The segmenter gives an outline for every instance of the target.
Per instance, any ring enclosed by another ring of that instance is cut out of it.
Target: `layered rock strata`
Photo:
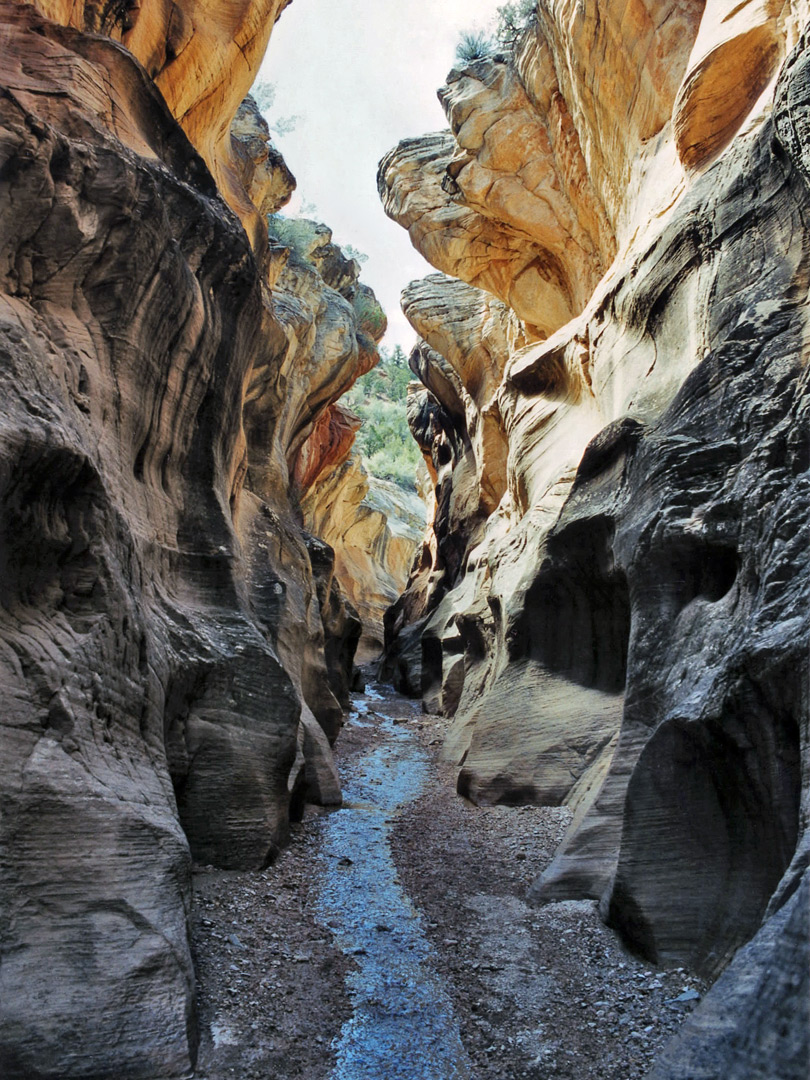
[[[6,1078],[116,1076],[153,1080],[190,1074],[196,1049],[195,988],[187,934],[191,858],[228,868],[261,867],[274,858],[302,799],[341,801],[330,748],[342,721],[360,622],[336,583],[334,551],[301,528],[299,460],[322,415],[374,358],[382,314],[346,260],[322,242],[320,270],[298,263],[282,244],[270,243],[263,214],[283,203],[293,182],[245,95],[281,3],[138,5],[52,4],[1,4],[0,325],[4,408],[0,428],[2,527],[2,678],[7,704],[2,724],[0,935],[0,1073]]]
[[[344,593],[361,618],[362,630],[356,653],[356,663],[367,663],[379,658],[384,646],[384,616],[403,591],[425,528],[425,504],[417,495],[368,473],[359,454],[351,451],[341,459],[329,462],[319,473],[317,484],[312,485],[302,503],[305,524],[309,530],[326,541],[335,553],[335,572]],[[343,412],[338,404],[333,412]]]
[[[334,578],[361,620],[359,662],[377,658],[383,647],[383,614],[404,589],[411,563],[424,528],[424,503],[392,485],[368,475],[353,445],[361,421],[336,400],[379,362],[378,343],[387,329],[385,316],[372,291],[359,280],[360,264],[343,255],[326,226],[303,220],[293,223],[301,236],[296,249],[286,249],[285,265],[275,274],[271,305],[286,338],[282,362],[274,382],[268,382],[264,370],[254,368],[254,381],[247,394],[246,421],[249,445],[248,486],[270,497],[279,483],[276,464],[282,459],[286,468],[280,484],[291,491],[306,529],[334,549]],[[271,419],[281,456],[268,438],[267,417]]]
[[[756,1057],[743,1034],[757,1014],[761,1031],[783,1016],[790,1033],[776,1040],[789,1077],[808,1061],[803,982],[793,978],[786,1007],[756,996],[757,979],[808,913],[786,914],[807,866],[810,547],[805,495],[810,459],[806,350],[807,172],[805,9],[653,4],[639,6],[543,3],[513,56],[494,56],[452,73],[441,95],[452,130],[402,144],[380,163],[379,186],[385,206],[434,265],[506,304],[505,325],[518,326],[500,342],[497,361],[472,359],[474,348],[491,339],[484,316],[460,334],[459,285],[434,277],[406,291],[403,307],[423,340],[411,362],[425,389],[413,395],[412,427],[436,477],[436,519],[408,591],[389,616],[388,662],[402,686],[420,690],[427,707],[453,717],[445,750],[459,764],[458,791],[477,802],[568,802],[576,815],[554,864],[532,890],[535,900],[593,896],[629,945],[650,960],[717,974],[749,939],[688,1037],[692,1048],[711,1028],[714,1052],[742,1076]],[[492,484],[480,483],[481,381],[488,380],[492,433],[487,438]],[[522,290],[525,265],[534,265],[543,282]],[[655,1076],[684,1075],[673,1055]],[[527,108],[542,139],[529,138]],[[548,215],[531,218],[537,197]]]
[[[119,41],[140,64],[208,167],[221,193],[243,222],[257,250],[266,245],[265,220],[245,192],[238,160],[231,139],[231,126],[239,108],[254,81],[274,24],[291,0],[245,0],[201,5],[197,0],[124,0],[118,3],[95,0],[36,0],[35,5],[45,17],[61,25]]]

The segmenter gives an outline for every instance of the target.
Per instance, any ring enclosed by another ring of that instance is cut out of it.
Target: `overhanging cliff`
[[[330,747],[343,721],[361,621],[337,584],[334,551],[304,529],[300,504],[326,464],[314,433],[341,393],[375,363],[385,320],[373,296],[324,231],[309,262],[269,236],[265,216],[283,205],[295,183],[246,94],[283,1],[231,5],[3,3],[0,208],[3,414],[0,429],[3,582],[0,633],[4,690],[0,910],[0,1070],[4,1077],[180,1077],[193,1067],[197,1040],[194,976],[188,943],[191,859],[227,868],[263,867],[274,858],[303,799],[334,805],[342,798]]]
[[[774,12],[753,5],[541,4],[514,51],[484,56],[452,71],[440,95],[451,130],[400,144],[380,164],[379,187],[385,208],[443,275],[409,286],[402,307],[422,340],[410,362],[426,389],[412,403],[412,426],[436,479],[436,516],[408,590],[389,615],[387,667],[402,687],[422,694],[426,707],[451,717],[445,753],[458,764],[458,792],[479,803],[568,803],[576,815],[557,859],[532,890],[537,901],[593,896],[632,947],[653,962],[683,964],[714,975],[798,889],[807,868],[807,687],[810,676],[806,294],[808,188],[805,156],[806,40],[798,34],[807,12],[800,4]],[[729,1033],[767,1028],[783,1010],[737,983],[702,1032],[726,1075],[769,1075],[764,1057]],[[806,979],[797,986],[781,1077],[806,1064]],[[673,1053],[662,1076],[685,1076]]]

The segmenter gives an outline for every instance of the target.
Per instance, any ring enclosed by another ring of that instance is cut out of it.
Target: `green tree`
[[[494,56],[500,52],[510,52],[514,50],[521,36],[530,23],[536,12],[537,0],[512,0],[497,7],[493,30],[491,34],[478,30],[470,30],[463,32],[456,48],[456,61],[462,64],[468,64],[481,59]]]
[[[381,348],[381,361],[377,367],[357,381],[345,397],[346,404],[362,419],[363,425],[357,435],[356,444],[370,473],[380,478],[390,480],[409,490],[415,490],[415,474],[421,455],[407,425],[405,406],[408,383],[412,378],[405,353],[399,345],[391,349]]]
[[[286,217],[279,212],[268,216],[267,222],[269,234],[296,253],[302,260],[309,261],[312,250],[318,243],[319,224],[313,220],[298,217],[294,218]]]
[[[368,261],[369,256],[350,244],[342,244],[341,248],[344,254],[348,259],[352,259],[362,265]]]
[[[279,136],[283,136],[295,130],[299,123],[304,118],[298,114],[283,117],[277,117],[271,121],[270,117],[274,106],[276,95],[276,86],[271,82],[263,80],[254,84],[250,92],[260,112],[264,117],[271,132]]]
[[[536,0],[514,0],[498,7],[495,31],[495,36],[500,45],[506,49],[513,50],[517,42],[536,12]]]

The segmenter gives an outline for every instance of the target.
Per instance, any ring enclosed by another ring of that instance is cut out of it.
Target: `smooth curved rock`
[[[66,26],[119,41],[141,64],[211,172],[219,190],[247,228],[254,247],[261,251],[267,246],[265,224],[245,189],[231,143],[231,123],[251,86],[268,43],[273,25],[290,0],[232,0],[201,5],[197,0],[145,0],[114,4],[93,0],[33,0],[45,17]]]
[[[422,539],[425,525],[424,505],[418,497],[388,482],[369,476],[358,455],[352,452],[342,460],[327,464],[302,502],[305,524],[335,550],[335,572],[345,594],[360,616],[362,631],[357,650],[357,663],[366,663],[378,658],[383,648],[384,639],[383,618],[386,611],[397,599],[404,589],[415,553]]]
[[[2,329],[3,677],[8,703],[3,725],[2,1035],[4,1077],[115,1075],[150,1078],[187,1075],[195,1055],[194,982],[187,940],[190,852],[231,865],[263,864],[284,838],[285,760],[292,761],[298,717],[295,688],[242,599],[237,545],[228,508],[240,453],[240,397],[262,310],[259,279],[244,232],[217,195],[211,177],[143,73],[119,45],[45,22],[29,8],[5,4],[3,13]]]
[[[602,206],[617,257],[563,326],[520,310],[490,272],[461,188],[437,184],[439,158],[462,161],[465,123],[475,171],[483,149],[473,82],[497,84],[492,68],[452,74],[444,98],[458,113],[453,147],[447,135],[433,157],[406,143],[383,163],[381,177],[389,208],[436,267],[488,289],[526,322],[527,344],[510,342],[493,402],[507,450],[504,490],[496,507],[459,534],[446,492],[465,489],[470,507],[483,498],[483,484],[471,484],[468,407],[477,376],[490,374],[467,345],[456,356],[453,307],[433,302],[429,352],[414,367],[428,390],[414,396],[413,429],[425,453],[446,446],[444,467],[435,468],[437,510],[424,552],[453,551],[452,563],[424,562],[390,616],[389,662],[404,676],[419,670],[424,706],[450,716],[445,753],[459,765],[459,789],[478,802],[566,801],[576,813],[563,845],[531,894],[535,901],[592,896],[629,946],[652,962],[687,966],[714,978],[727,964],[731,987],[685,1037],[683,1061],[667,1056],[654,1077],[696,1075],[765,1075],[765,1058],[746,1035],[782,1024],[784,1068],[806,1067],[806,986],[787,976],[790,1011],[766,994],[757,1012],[755,981],[778,951],[789,904],[808,865],[808,678],[810,589],[805,282],[808,240],[807,41],[803,35],[774,83],[777,64],[797,39],[805,9],[668,7],[582,4],[539,3],[536,23],[519,43],[511,72],[546,125],[551,102],[570,117],[578,149],[566,157],[552,138],[546,166],[566,169],[573,210],[589,222],[593,203]],[[488,198],[486,226],[510,235],[515,220]],[[406,292],[404,304],[438,287],[433,277]],[[571,185],[575,161],[585,170],[585,186]]]
[[[273,144],[268,125],[251,96],[247,95],[237,111],[230,129],[232,150],[241,163],[240,172],[245,189],[250,199],[262,217],[277,213],[289,200],[296,186],[296,182],[283,157]]]
[[[799,888],[785,904],[741,950],[648,1073],[648,1080],[712,1080],[719,1075],[730,1080],[805,1080],[810,1053],[810,889],[807,874]]]
[[[124,1077],[157,1080],[190,1075],[196,1051],[195,987],[187,934],[192,858],[226,868],[261,868],[275,857],[304,798],[338,803],[341,793],[330,748],[342,722],[361,624],[337,585],[334,552],[303,530],[289,491],[295,456],[321,414],[376,356],[373,337],[385,319],[347,260],[326,242],[317,249],[320,269],[290,268],[305,296],[271,293],[271,281],[284,274],[285,249],[269,258],[266,225],[250,239],[216,186],[230,160],[236,191],[278,201],[290,179],[277,188],[261,123],[244,109],[230,144],[230,124],[279,4],[196,9],[193,35],[182,30],[191,5],[61,5],[42,3],[55,22],[27,4],[2,3],[0,126],[0,369],[4,404],[0,427],[1,566],[0,663],[8,703],[2,722],[0,937],[0,1070],[4,1078]],[[314,357],[294,394],[286,384],[299,324],[315,347],[339,324],[349,333],[335,369]],[[155,49],[133,56],[121,38]],[[263,220],[249,203],[245,221]]]

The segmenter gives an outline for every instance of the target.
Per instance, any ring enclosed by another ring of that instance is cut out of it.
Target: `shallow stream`
[[[342,950],[353,957],[359,967],[348,978],[354,1011],[335,1044],[337,1057],[332,1080],[469,1080],[470,1068],[449,997],[435,969],[433,951],[426,937],[424,921],[399,883],[390,848],[391,831],[398,814],[421,794],[428,770],[425,755],[401,714],[416,707],[397,696],[396,705],[383,687],[372,687],[356,698],[350,724],[376,726],[384,741],[363,756],[344,780],[344,807],[330,816],[324,828],[323,877],[318,899],[319,914]]]

